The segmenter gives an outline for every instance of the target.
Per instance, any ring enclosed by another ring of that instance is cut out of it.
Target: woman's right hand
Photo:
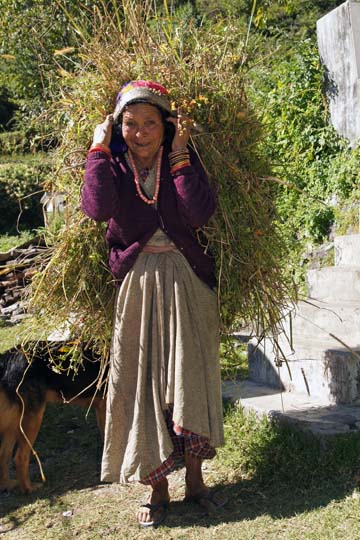
[[[102,144],[108,146],[110,145],[111,137],[112,133],[113,119],[113,115],[111,114],[106,117],[104,122],[96,126],[94,132],[93,141],[93,145]]]

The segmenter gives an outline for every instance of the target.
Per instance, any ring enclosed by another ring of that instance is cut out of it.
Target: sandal
[[[210,490],[206,490],[199,493],[195,495],[188,495],[184,497],[184,502],[192,502],[198,504],[208,512],[213,512],[220,508],[221,508],[227,504],[228,498],[224,495],[221,496],[218,492]]]
[[[143,527],[156,527],[162,523],[165,519],[169,508],[169,502],[162,502],[157,504],[153,504],[147,503],[141,504],[140,509],[145,508],[149,509],[149,514],[152,513],[154,514],[159,511],[162,510],[158,519],[150,521],[145,522],[138,519],[139,525]]]

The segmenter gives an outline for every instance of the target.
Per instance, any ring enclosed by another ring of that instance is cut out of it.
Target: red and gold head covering
[[[136,81],[131,81],[125,84],[121,89],[117,97],[115,110],[113,115],[115,123],[117,122],[125,107],[135,102],[142,102],[149,103],[158,107],[171,114],[172,112],[167,90],[163,86],[156,82],[145,80],[140,80]]]

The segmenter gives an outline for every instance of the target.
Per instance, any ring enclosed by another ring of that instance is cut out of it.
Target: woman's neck
[[[153,167],[156,162],[158,155],[158,150],[154,156],[148,157],[143,158],[138,156],[133,153],[132,154],[133,159],[136,167],[138,171],[142,169],[149,169],[149,170]]]
[[[136,167],[138,170],[147,168],[148,169],[150,170],[154,164],[156,160],[156,155],[154,158],[148,159],[142,159],[137,157],[133,155],[134,160]]]

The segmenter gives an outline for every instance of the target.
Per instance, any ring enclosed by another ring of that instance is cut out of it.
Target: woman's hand
[[[182,148],[186,148],[190,135],[191,129],[194,124],[193,120],[183,115],[179,114],[176,118],[172,117],[168,117],[166,120],[171,123],[175,126],[175,134],[172,143],[172,151],[174,151]]]
[[[106,117],[104,122],[96,126],[94,132],[93,141],[93,145],[100,144],[104,145],[109,146],[110,144],[112,132],[113,120],[113,115],[111,114]]]

